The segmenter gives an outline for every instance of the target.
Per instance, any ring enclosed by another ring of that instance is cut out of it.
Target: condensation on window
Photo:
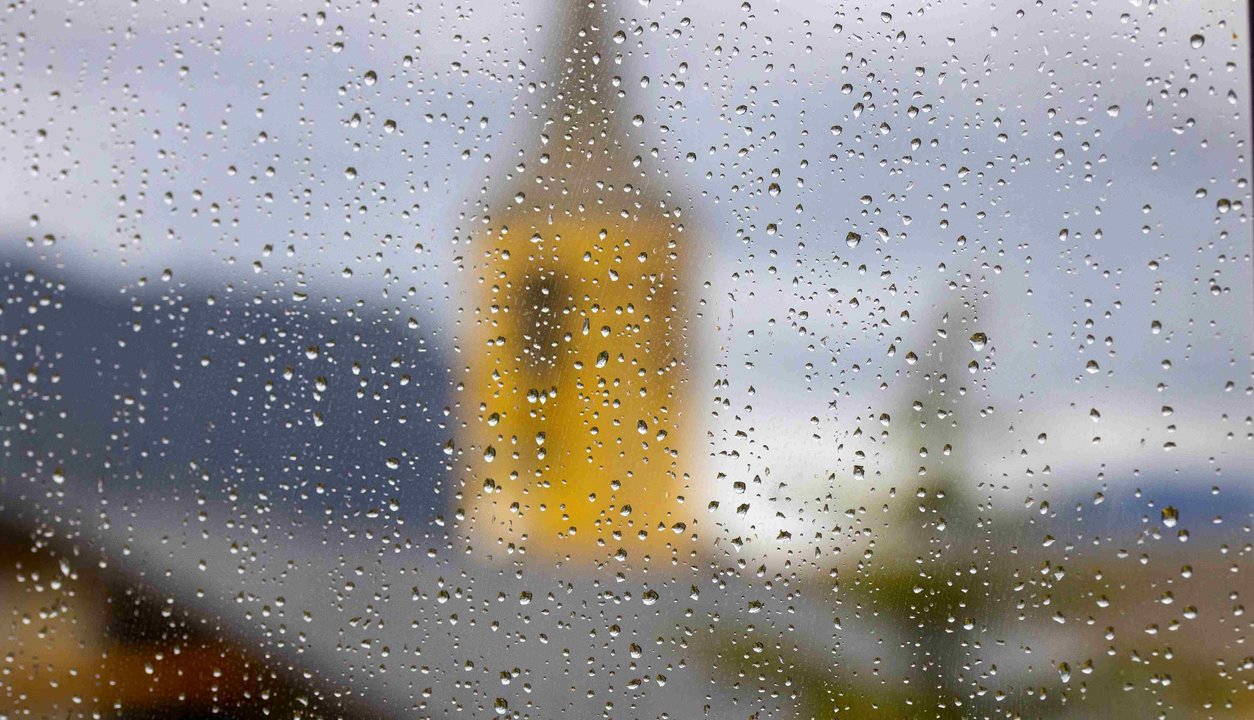
[[[0,21],[0,718],[760,718],[1245,718],[1254,714],[1250,619],[1254,452],[1248,6],[1238,2],[785,3],[771,0],[227,1],[14,0]]]

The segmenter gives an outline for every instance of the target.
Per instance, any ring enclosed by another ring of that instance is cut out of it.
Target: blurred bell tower
[[[686,402],[690,364],[685,286],[689,239],[681,219],[683,198],[671,194],[651,165],[648,141],[631,133],[649,111],[629,90],[641,87],[642,70],[631,65],[644,51],[628,38],[630,27],[610,0],[566,0],[551,4],[546,50],[525,57],[528,75],[541,77],[533,94],[522,91],[515,122],[529,128],[506,150],[506,173],[493,175],[470,220],[468,316],[462,323],[467,372],[463,396],[461,490],[455,505],[465,514],[461,524],[477,558],[503,560],[513,554],[546,561],[617,558],[632,563],[666,559],[693,543],[695,503],[683,498],[690,485],[693,410]]]

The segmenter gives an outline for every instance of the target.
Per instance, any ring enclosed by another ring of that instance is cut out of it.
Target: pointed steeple
[[[570,0],[562,5],[542,58],[546,75],[518,121],[531,122],[506,181],[489,190],[485,214],[473,232],[472,315],[468,320],[467,396],[463,403],[465,463],[461,503],[468,507],[467,536],[479,552],[500,557],[522,550],[545,558],[661,555],[691,541],[693,523],[681,498],[690,482],[681,448],[689,442],[691,422],[682,423],[687,385],[686,309],[677,217],[646,192],[645,165],[632,149],[620,74],[626,61],[611,26],[618,21],[603,0]]]

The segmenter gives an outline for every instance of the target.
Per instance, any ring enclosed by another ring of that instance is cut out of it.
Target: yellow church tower
[[[693,543],[695,503],[683,497],[692,482],[686,448],[691,445],[696,408],[687,406],[689,365],[684,259],[692,256],[680,206],[649,165],[650,147],[629,132],[643,121],[628,89],[641,87],[641,73],[630,69],[631,54],[644,52],[627,38],[630,28],[607,0],[568,0],[555,6],[548,51],[527,57],[528,68],[539,65],[545,78],[533,95],[524,95],[515,117],[534,128],[507,150],[509,173],[490,179],[469,229],[470,311],[462,321],[466,372],[462,401],[461,524],[476,554],[501,560],[512,554],[578,565],[580,559],[660,562]]]

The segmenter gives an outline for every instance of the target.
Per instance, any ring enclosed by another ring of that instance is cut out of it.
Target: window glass
[[[1254,452],[1248,6],[1239,2],[864,3],[684,0],[185,2],[14,0],[0,20],[0,720],[133,717],[874,718],[1244,718],[1254,713],[1250,619]]]

